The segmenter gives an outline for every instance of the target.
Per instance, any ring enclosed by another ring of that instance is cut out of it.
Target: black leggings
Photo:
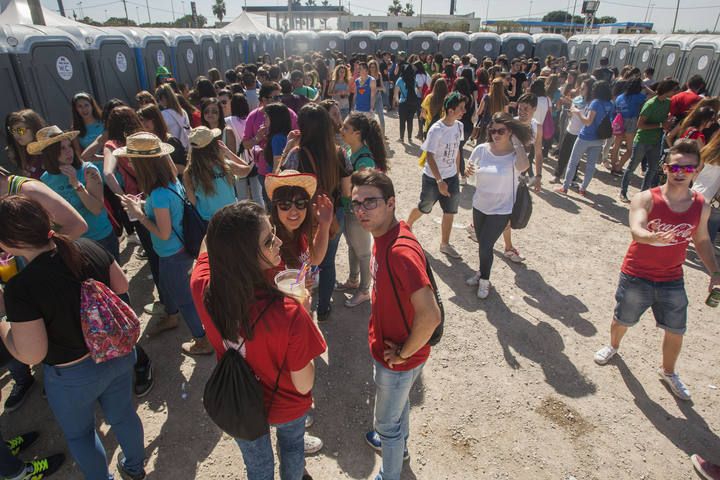
[[[473,219],[474,227],[479,246],[479,263],[480,279],[489,280],[494,258],[493,247],[502,234],[510,218],[510,214],[500,215],[486,215],[473,207]]]
[[[559,149],[558,160],[554,175],[556,177],[561,179],[564,177],[568,162],[577,136],[566,132]]]
[[[400,137],[401,141],[404,137],[405,131],[407,128],[407,137],[409,141],[412,138],[413,124],[414,117],[416,113],[416,108],[415,104],[410,104],[406,102],[400,102],[398,109],[400,124]]]

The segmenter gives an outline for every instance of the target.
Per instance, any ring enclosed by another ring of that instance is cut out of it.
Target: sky
[[[570,12],[576,4],[576,13],[580,14],[582,0],[567,0],[567,4],[562,0],[457,0],[457,14],[465,14],[474,11],[476,17],[485,18],[487,13],[491,20],[504,20],[540,17],[549,11],[566,9]],[[671,33],[677,0],[601,0],[597,16],[615,16],[619,21],[652,22],[657,33]],[[687,30],[713,29],[720,12],[720,0],[678,0],[681,6],[677,21],[677,28]],[[185,0],[127,0],[128,16],[135,21],[147,22],[147,12],[146,1],[150,2],[150,14],[153,22],[172,20],[172,8],[177,18],[190,13],[190,0]],[[117,0],[63,0],[68,17],[74,9],[79,17],[81,13],[99,21],[113,16],[124,17],[122,2]],[[367,14],[384,15],[391,0],[330,0],[332,5],[341,4],[356,14]],[[242,6],[282,5],[287,3],[280,0],[225,0],[228,19],[232,19],[241,13]],[[417,15],[422,1],[424,14],[448,14],[450,0],[411,0]],[[214,22],[211,7],[215,0],[196,0],[198,13],[207,17],[211,26]],[[41,0],[45,7],[58,11],[57,0]]]

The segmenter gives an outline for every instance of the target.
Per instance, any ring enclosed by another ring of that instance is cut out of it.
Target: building
[[[291,12],[287,5],[279,6],[244,6],[243,10],[248,13],[256,15],[264,15],[266,18],[266,23],[267,27],[280,31],[297,30],[305,29],[310,30],[327,29],[327,22],[331,19],[340,19],[349,14],[343,6],[318,6],[314,5],[310,6],[293,3]]]
[[[463,15],[421,15],[417,14],[413,16],[382,16],[346,15],[338,17],[338,29],[348,32],[358,30],[384,31],[385,30],[423,30],[425,24],[437,23],[458,24],[464,23],[468,25],[468,32],[476,32],[481,30],[481,18],[476,18],[474,12]]]
[[[652,33],[653,23],[623,22],[608,24],[596,24],[585,32],[583,23],[547,22],[539,20],[486,20],[483,24],[487,30],[499,33],[512,32],[526,32],[531,34],[540,33],[559,33],[568,37],[576,34],[585,33],[624,33],[628,34],[643,33]]]

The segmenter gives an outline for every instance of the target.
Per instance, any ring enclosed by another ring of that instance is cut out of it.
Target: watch
[[[442,179],[436,179],[436,183],[438,184],[446,182],[445,181],[445,180],[441,178]]]

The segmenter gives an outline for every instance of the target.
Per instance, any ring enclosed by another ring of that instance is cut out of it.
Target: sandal
[[[346,282],[342,283],[336,283],[335,290],[338,291],[342,291],[353,290],[358,288],[360,284],[359,280],[355,281],[347,280]]]

